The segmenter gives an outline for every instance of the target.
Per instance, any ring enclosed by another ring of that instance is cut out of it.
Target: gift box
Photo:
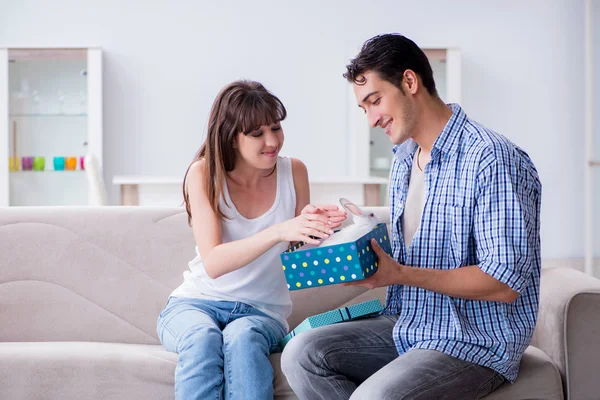
[[[391,254],[391,248],[386,223],[380,223],[371,231],[361,237],[356,241],[323,247],[317,247],[300,244],[291,247],[285,252],[280,255],[285,276],[289,290],[297,290],[365,279],[377,271],[377,257],[370,243],[372,237],[376,239],[380,246],[386,253]]]
[[[340,308],[313,316],[307,318],[286,336],[282,340],[280,343],[280,348],[283,349],[288,342],[297,335],[310,329],[345,321],[353,320],[358,318],[371,316],[379,314],[382,311],[383,307],[381,303],[378,299],[373,300],[346,307]]]

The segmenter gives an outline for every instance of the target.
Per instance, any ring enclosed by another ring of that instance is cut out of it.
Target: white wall
[[[509,137],[528,151],[538,168],[544,187],[542,218],[543,257],[579,257],[583,255],[583,2],[571,0],[419,1],[370,0],[322,1],[238,1],[218,2],[182,1],[172,2],[119,0],[85,1],[4,0],[0,2],[0,45],[96,45],[104,48],[104,163],[106,183],[116,174],[181,175],[201,142],[209,108],[218,90],[229,81],[243,77],[260,80],[283,100],[290,114],[284,125],[286,133],[286,153],[305,159],[311,175],[344,175],[350,162],[343,154],[347,119],[347,84],[341,77],[348,59],[355,55],[363,41],[377,33],[395,31],[405,33],[423,47],[460,47],[463,57],[463,105],[470,116]],[[117,203],[117,192],[111,187],[111,201]]]
[[[600,0],[591,0],[592,7],[591,11],[592,25],[591,40],[592,38],[592,62],[594,74],[593,78],[593,113],[594,117],[592,122],[593,128],[594,147],[593,157],[596,161],[600,160]],[[596,167],[593,171],[594,182],[595,186],[593,203],[594,205],[593,209],[594,217],[593,241],[594,257],[600,257],[600,168]],[[597,267],[596,271],[600,271]]]

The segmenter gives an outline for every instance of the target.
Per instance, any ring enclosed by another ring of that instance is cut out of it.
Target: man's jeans
[[[179,354],[175,375],[175,398],[181,400],[204,399],[273,399],[273,370],[269,360],[269,354],[277,349],[280,341],[286,333],[284,327],[277,321],[249,305],[238,302],[218,301],[184,298],[171,298],[157,321],[157,332],[161,342],[165,349]]]
[[[379,316],[379,317],[329,325],[302,333],[287,344],[282,355],[282,368],[290,385],[301,400],[324,399],[367,399],[371,400],[390,399],[476,399],[490,393],[504,382],[504,378],[498,373],[488,368],[460,360],[437,351],[414,349],[399,356],[392,337],[392,332],[397,316]]]

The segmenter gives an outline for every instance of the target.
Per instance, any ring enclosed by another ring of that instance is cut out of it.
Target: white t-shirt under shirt
[[[196,257],[188,263],[189,269],[184,272],[184,282],[170,295],[176,297],[198,298],[210,300],[239,301],[250,305],[279,321],[288,329],[287,319],[291,313],[292,305],[279,255],[287,249],[288,243],[280,242],[253,261],[241,268],[213,280],[207,275],[199,252],[196,245]],[[231,242],[249,237],[273,225],[295,217],[296,199],[291,163],[291,159],[279,157],[277,163],[276,171],[277,177],[277,188],[275,200],[271,208],[265,213],[257,218],[247,219],[238,212],[230,197],[225,183],[223,196],[227,199],[228,207],[221,197],[219,204],[224,214],[230,218],[222,220],[222,243]]]
[[[419,148],[415,151],[413,161],[404,211],[402,217],[402,230],[407,252],[418,228],[420,224],[421,218],[425,203],[426,196],[425,183],[425,176],[424,171],[419,168],[418,159],[420,153]]]

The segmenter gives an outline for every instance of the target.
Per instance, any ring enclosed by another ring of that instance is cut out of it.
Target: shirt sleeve
[[[473,231],[475,240],[478,265],[481,270],[509,286],[512,290],[521,293],[529,283],[533,268],[539,268],[539,263],[536,259],[539,255],[539,210],[540,190],[539,181],[528,175],[527,171],[520,168],[518,160],[514,166],[506,160],[499,160],[491,154],[484,162],[485,166],[480,171],[477,178],[478,192],[475,206]]]

